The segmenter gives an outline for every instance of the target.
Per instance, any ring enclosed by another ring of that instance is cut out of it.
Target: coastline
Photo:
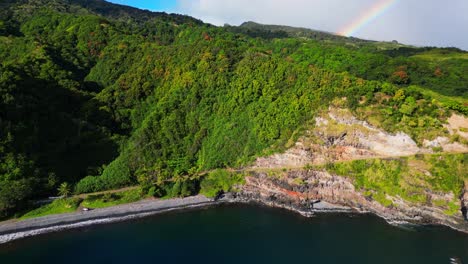
[[[285,209],[289,211],[297,213],[304,217],[312,217],[316,214],[329,213],[362,214],[373,214],[385,220],[389,225],[400,226],[408,224],[419,225],[428,225],[426,223],[404,219],[390,219],[379,213],[346,206],[329,203],[325,201],[321,201],[315,204],[313,208],[305,208],[293,203],[288,204],[277,201],[266,200],[259,198],[237,196],[236,194],[227,193],[225,196],[218,200],[214,200],[201,195],[193,196],[185,198],[177,198],[165,200],[143,200],[138,202],[109,207],[71,213],[51,215],[14,222],[10,222],[0,223],[0,245],[9,242],[20,239],[48,233],[95,225],[118,222],[141,218],[167,212],[209,207],[224,204],[256,204],[273,208]],[[463,233],[468,234],[466,230],[457,228],[450,225],[439,223],[430,223],[430,225],[435,225],[446,226]]]
[[[91,210],[62,214],[51,215],[12,222],[8,222],[0,223],[0,245],[6,243],[16,240],[43,234],[88,226],[118,222],[145,217],[167,212],[208,207],[224,204],[255,204],[272,208],[276,208],[285,209],[292,212],[297,213],[304,217],[312,217],[317,213],[369,213],[362,211],[357,211],[353,208],[333,204],[322,201],[317,204],[315,209],[307,209],[298,207],[292,204],[288,205],[269,201],[261,199],[244,198],[228,193],[223,197],[215,201],[202,195],[164,200],[143,200],[138,202]]]
[[[19,239],[38,235],[53,232],[94,225],[117,222],[144,217],[161,213],[179,210],[207,207],[224,203],[224,201],[216,201],[199,195],[185,198],[179,198],[164,200],[143,200],[138,202],[103,208],[96,209],[89,211],[84,211],[62,214],[51,215],[14,222],[0,223],[0,245],[6,243]]]
[[[235,203],[243,203],[245,204],[252,203],[272,208],[276,208],[283,209],[299,214],[304,217],[312,217],[316,214],[336,213],[341,214],[349,214],[362,215],[367,214],[376,216],[384,220],[388,224],[392,226],[398,227],[413,226],[433,226],[446,227],[458,232],[468,235],[468,230],[447,223],[437,222],[430,222],[413,219],[395,218],[389,217],[385,215],[375,211],[370,211],[352,207],[342,206],[325,202],[320,202],[326,204],[323,209],[307,209],[292,205],[287,205],[282,203],[269,201],[260,199],[252,199],[250,200],[241,200],[243,201],[236,200]]]

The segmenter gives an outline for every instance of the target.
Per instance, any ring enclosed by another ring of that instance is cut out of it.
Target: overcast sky
[[[378,40],[395,40],[407,44],[430,46],[454,46],[468,50],[468,0],[343,0],[110,0],[114,2],[157,11],[162,11],[186,14],[216,25],[227,23],[234,25],[238,25],[246,21],[254,21],[269,24],[276,24],[305,27],[332,32],[340,32],[361,18],[369,17],[373,14],[373,19],[365,20],[361,27],[356,27],[352,35],[356,37]],[[380,9],[381,5],[387,8]]]

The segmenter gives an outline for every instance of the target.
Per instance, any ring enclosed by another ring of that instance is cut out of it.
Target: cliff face
[[[393,134],[372,125],[365,121],[357,119],[348,109],[330,107],[327,112],[316,118],[315,123],[294,145],[283,153],[258,158],[252,168],[296,168],[314,164],[324,164],[330,162],[335,162],[374,158],[397,157],[419,154],[429,154],[434,153],[433,148],[441,148],[444,152],[457,153],[468,153],[468,145],[457,142],[452,142],[446,135],[442,134],[437,137],[425,139],[421,147],[407,134],[400,132]],[[454,114],[444,126],[450,136],[456,136],[468,141],[468,132],[464,132],[468,127],[468,118]]]
[[[466,221],[468,221],[468,181],[465,181],[464,190],[463,194],[461,198],[461,209],[463,216]]]
[[[291,170],[286,172],[282,171],[273,174],[269,172],[252,172],[246,179],[246,183],[236,195],[236,201],[254,201],[277,207],[287,208],[298,212],[304,215],[312,215],[317,212],[336,211],[342,212],[373,213],[391,222],[407,222],[421,224],[442,224],[468,233],[468,224],[461,211],[453,215],[446,214],[442,208],[430,204],[424,205],[409,202],[397,197],[386,196],[387,199],[392,201],[392,205],[384,206],[373,198],[371,194],[364,193],[356,188],[351,179],[334,175],[324,171],[308,170]],[[449,201],[453,199],[453,194],[444,194],[427,192],[427,200],[445,200]],[[459,199],[463,205],[468,206],[468,191]]]
[[[270,205],[292,209],[306,215],[321,211],[347,211],[375,213],[391,222],[407,222],[445,225],[468,232],[467,212],[468,204],[468,179],[464,184],[460,184],[467,176],[468,166],[465,152],[468,152],[468,118],[453,114],[443,126],[445,130],[441,130],[423,135],[419,140],[419,144],[407,134],[402,132],[390,133],[363,120],[359,120],[352,112],[347,109],[332,106],[316,118],[314,123],[298,140],[294,145],[283,153],[258,158],[251,168],[250,176],[246,177],[246,183],[238,194],[237,199],[247,201],[256,201]],[[452,156],[461,153],[457,161]],[[332,165],[329,170],[324,164]],[[438,150],[446,153],[435,154]]]

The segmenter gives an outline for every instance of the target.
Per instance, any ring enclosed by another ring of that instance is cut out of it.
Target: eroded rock
[[[265,157],[258,158],[252,168],[299,168],[308,165],[324,164],[330,162],[355,160],[359,159],[407,156],[418,154],[433,153],[435,148],[441,148],[446,152],[468,152],[468,146],[455,142],[447,137],[442,135],[432,140],[425,139],[421,148],[409,135],[402,132],[392,134],[371,125],[367,121],[358,120],[349,110],[330,107],[329,111],[315,119],[315,126],[302,136],[295,145],[284,152]],[[468,119],[454,114],[448,121],[446,127],[451,134],[468,135],[468,128]]]
[[[323,171],[307,170],[293,170],[274,176],[264,172],[252,172],[250,176],[246,178],[246,183],[236,195],[236,200],[247,201],[254,201],[273,206],[285,208],[299,212],[304,215],[308,215],[326,210],[345,212],[350,211],[360,213],[369,212],[380,216],[391,222],[407,222],[427,224],[440,224],[449,226],[456,229],[468,232],[468,222],[464,221],[464,217],[461,212],[452,216],[447,214],[440,208],[429,204],[425,205],[411,203],[398,197],[387,196],[388,200],[392,201],[392,205],[386,207],[374,200],[370,194],[365,195],[362,191],[356,189],[351,179],[331,174]],[[454,200],[453,194],[427,192],[428,200]],[[465,192],[461,199],[466,208],[468,204],[468,192]],[[317,201],[321,201],[323,206],[316,206]]]

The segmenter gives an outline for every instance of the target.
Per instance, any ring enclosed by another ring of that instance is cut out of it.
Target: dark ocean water
[[[345,215],[322,215],[311,219],[286,211],[253,206],[223,206],[214,208],[165,214],[132,221],[105,225],[100,225],[25,239],[0,246],[0,263],[132,263],[234,263],[238,264],[251,263],[364,263],[451,263],[450,258],[458,258],[461,263],[468,263],[468,235],[440,227],[397,228],[389,225],[379,218],[368,215],[349,216]]]

